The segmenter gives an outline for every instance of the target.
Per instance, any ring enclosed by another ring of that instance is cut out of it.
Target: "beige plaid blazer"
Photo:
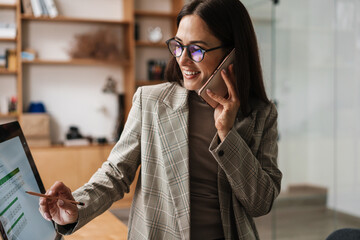
[[[77,201],[85,202],[85,207],[80,208],[79,215],[79,220],[73,231],[78,229],[95,217],[108,209],[114,201],[121,199],[128,190],[134,178],[137,169],[141,164],[141,169],[138,180],[130,214],[128,238],[137,240],[144,239],[190,239],[190,211],[188,131],[188,91],[184,88],[175,83],[166,83],[161,85],[142,87],[138,89],[133,98],[133,105],[123,132],[120,139],[113,149],[108,159],[103,165],[93,176],[87,184],[74,192],[74,196]],[[240,120],[236,122],[233,128],[223,142],[219,144],[215,135],[209,149],[218,163],[218,184],[222,223],[226,239],[259,239],[258,235],[252,218],[266,214],[271,210],[272,205],[280,190],[280,183],[282,175],[277,166],[277,112],[273,103],[269,104],[259,104],[253,108],[252,114],[245,118],[239,116]]]

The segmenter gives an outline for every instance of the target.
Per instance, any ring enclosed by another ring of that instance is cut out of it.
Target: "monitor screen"
[[[19,125],[16,121],[5,125],[0,125],[0,216],[0,228],[3,240],[12,239],[41,240],[53,240],[57,238],[57,234],[54,227],[53,223],[46,220],[42,217],[39,211],[39,198],[35,196],[29,195],[24,191],[41,192],[45,191],[39,175]]]

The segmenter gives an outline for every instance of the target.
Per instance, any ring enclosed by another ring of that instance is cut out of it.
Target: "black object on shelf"
[[[71,125],[66,135],[66,137],[68,140],[73,139],[80,139],[84,137],[80,134],[78,127],[72,126]]]
[[[163,80],[166,66],[166,61],[164,60],[149,60],[148,63],[148,79],[151,80]]]

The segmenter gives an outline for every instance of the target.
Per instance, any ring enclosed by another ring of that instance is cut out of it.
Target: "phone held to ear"
[[[218,104],[218,102],[214,101],[206,92],[207,89],[209,89],[214,93],[219,96],[225,97],[228,93],[226,84],[222,78],[221,73],[222,70],[225,69],[227,70],[230,64],[234,62],[235,58],[235,49],[233,49],[224,59],[216,69],[214,72],[198,92],[198,95],[206,102],[212,107],[215,108]]]

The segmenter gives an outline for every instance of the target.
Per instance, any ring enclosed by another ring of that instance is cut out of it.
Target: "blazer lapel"
[[[190,235],[190,205],[189,176],[188,127],[188,119],[189,111],[187,101],[188,95],[188,91],[184,88],[176,84],[165,93],[163,104],[159,103],[158,114],[158,126],[162,152],[162,154],[171,195],[177,217],[182,239],[189,239]]]

